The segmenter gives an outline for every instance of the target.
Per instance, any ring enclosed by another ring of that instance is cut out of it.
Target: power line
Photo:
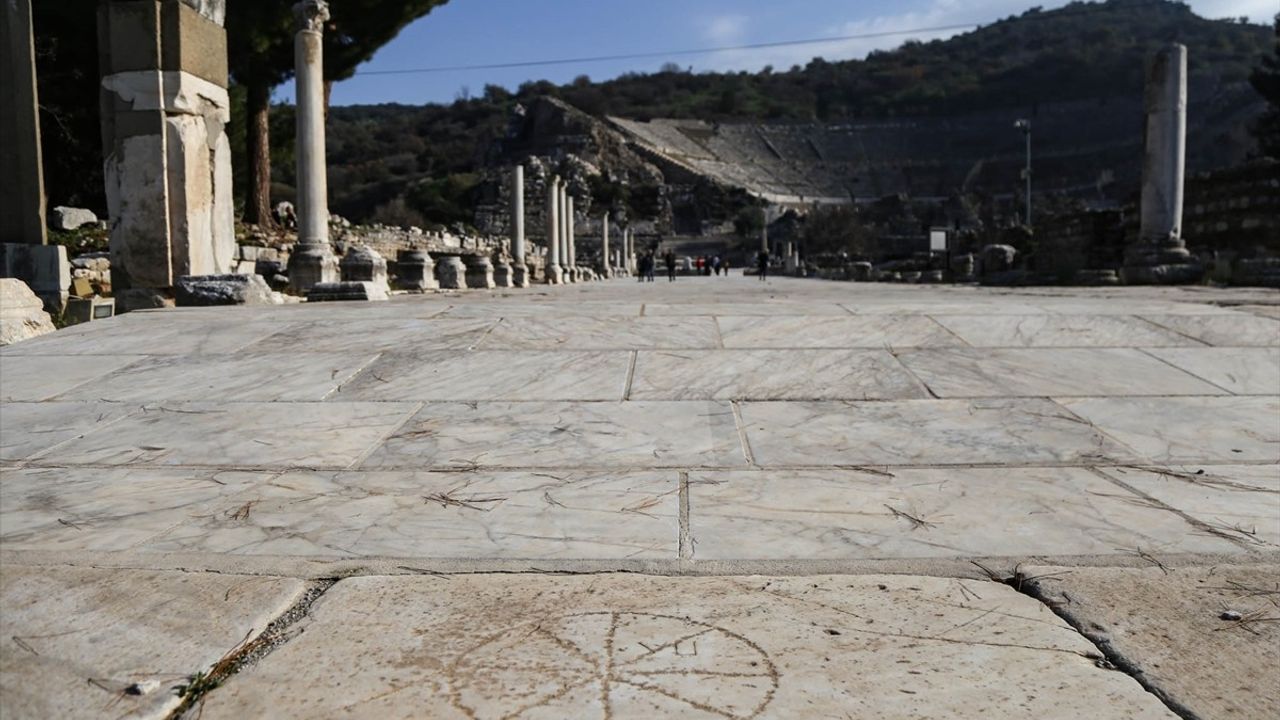
[[[421,74],[533,67],[696,55],[732,51],[824,44],[907,35],[964,30],[982,27],[983,23],[965,23],[949,25],[816,38],[691,49],[527,61],[401,69],[359,71],[354,76]],[[1072,10],[1059,10],[1020,16],[1011,20],[1015,22],[1091,14],[1120,8],[1127,9],[1144,6],[1170,4],[1165,0],[1150,0],[1150,2],[1138,2],[1126,3],[1118,6],[1100,5]]]

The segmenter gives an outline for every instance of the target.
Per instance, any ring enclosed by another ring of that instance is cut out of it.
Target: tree
[[[250,2],[242,1],[227,3],[228,62],[232,79],[246,87],[247,187],[244,218],[246,222],[271,225],[270,192],[271,185],[269,117],[271,90],[292,76],[294,69],[293,41],[295,30],[291,2]],[[448,0],[330,0],[331,18],[325,29],[324,65],[326,109],[333,82],[352,77],[357,67],[393,38],[407,25]]]
[[[1259,119],[1254,128],[1254,133],[1258,141],[1262,154],[1272,157],[1280,158],[1280,13],[1275,17],[1275,32],[1276,40],[1273,54],[1263,58],[1260,65],[1254,69],[1250,77],[1251,84],[1268,102],[1269,108]]]

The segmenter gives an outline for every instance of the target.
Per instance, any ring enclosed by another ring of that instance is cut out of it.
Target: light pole
[[[1026,161],[1023,176],[1025,183],[1025,224],[1029,229],[1032,223],[1031,208],[1031,121],[1028,119],[1018,119],[1015,123],[1015,127],[1023,132],[1025,138],[1026,156]]]

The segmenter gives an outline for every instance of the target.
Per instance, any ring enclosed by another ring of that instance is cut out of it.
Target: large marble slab
[[[1145,319],[1176,332],[1214,346],[1236,347],[1255,346],[1280,346],[1280,319],[1271,318],[1242,313],[1227,315],[1145,315]]]
[[[38,356],[6,355],[0,357],[0,401],[37,401],[46,400],[115,371],[145,357],[140,355],[103,357],[99,356]]]
[[[640,317],[620,317],[610,318],[578,317],[571,321],[555,316],[524,319],[518,322],[505,321],[496,325],[483,342],[483,349],[631,350],[667,348],[719,348],[719,339],[714,320],[708,317],[672,318]]]
[[[936,320],[974,347],[1136,347],[1201,346],[1200,342],[1132,316],[1035,314],[1031,315],[937,315]]]
[[[700,471],[689,474],[689,525],[694,559],[741,560],[851,559],[957,557],[1023,557],[1051,555],[1112,555],[1141,549],[1151,552],[1243,552],[1232,543],[1205,535],[1179,515],[1149,503],[1086,468],[1051,468],[1001,467],[856,471],[832,468],[818,470]]]
[[[338,558],[369,557],[487,559],[677,559],[679,538],[679,476],[675,471],[630,473],[433,472],[292,472],[255,484],[234,497],[221,497],[212,511],[196,515],[149,540],[140,549],[147,552]]]
[[[1134,349],[1123,348],[957,348],[903,351],[897,357],[939,397],[1086,396],[1137,395],[1225,395],[1223,389]]]
[[[375,354],[366,352],[334,353],[273,352],[230,355],[159,356],[148,358],[63,394],[58,399],[128,402],[189,401],[209,400],[230,401],[252,400],[261,401],[291,400],[296,401],[319,401],[335,393],[338,387],[375,359]]]
[[[439,316],[443,318],[489,318],[546,319],[564,317],[578,318],[583,317],[640,317],[642,302],[550,302],[550,293],[541,293],[541,298],[537,293],[531,297],[523,296],[519,301],[481,303],[477,302],[457,302]]]
[[[464,354],[451,351],[387,352],[362,371],[336,395],[344,400],[512,401],[545,400],[617,401],[623,399],[633,354],[625,351],[481,351]]]
[[[424,349],[465,349],[478,342],[496,324],[496,320],[476,319],[428,319],[407,317],[399,319],[370,319],[357,322],[336,322],[330,319],[291,323],[274,334],[253,345],[249,350],[255,352],[285,351],[303,349],[309,352],[377,352],[393,350],[408,351]]]
[[[223,317],[196,322],[184,322],[157,316],[149,319],[125,322],[97,321],[63,330],[3,348],[1,354],[9,356],[120,355],[174,355],[232,353],[270,335],[278,329],[274,323],[253,320],[235,321]]]
[[[7,550],[28,549],[104,552],[130,550],[152,537],[197,518],[221,511],[215,501],[226,500],[273,478],[271,474],[213,470],[118,468],[58,468],[7,469],[0,471],[0,542]]]
[[[907,315],[895,317],[870,315],[843,317],[764,317],[730,316],[717,318],[726,348],[890,348],[964,345],[962,341],[929,317]]]
[[[111,426],[109,432],[92,433],[59,448],[56,458],[48,458],[51,464],[147,467],[172,465],[235,468],[326,468],[343,469],[360,459],[382,439],[402,424],[419,405],[415,403],[334,402],[328,403],[246,402],[238,403],[168,403],[147,406]]]
[[[638,400],[663,400],[736,399],[759,400],[804,399],[899,399],[928,397],[927,390],[886,350],[756,350],[701,350],[644,351],[638,354],[629,398]]]
[[[755,462],[765,467],[855,465],[1058,464],[1088,464],[1134,459],[1135,453],[1067,412],[1063,407],[1044,399],[994,399],[986,400],[916,400],[873,402],[748,402],[740,405],[744,429]]]
[[[983,717],[987,718],[1176,717],[1128,675],[1099,667],[1097,649],[1035,600],[996,583],[905,575],[683,578],[611,576],[561,577],[474,575],[353,578],[341,581],[314,605],[303,633],[207,696],[202,713],[206,720],[265,716],[439,718],[815,718]]]
[[[1223,463],[1259,461],[1280,462],[1280,397],[1226,396],[1222,397],[1115,398],[1062,399],[1063,406],[1109,436],[1133,448],[1148,460],[1160,463]]]
[[[137,406],[109,403],[71,402],[45,402],[36,403],[0,402],[0,460],[13,461],[25,459],[108,425],[137,410]]]
[[[646,402],[606,403],[540,402],[428,403],[359,466],[364,469],[415,469],[488,467],[538,468],[551,467],[616,468],[721,467],[743,465],[744,459],[732,409],[728,403],[708,402]]]
[[[1264,718],[1280,716],[1280,624],[1273,619],[1277,617],[1276,592],[1280,585],[1280,565],[1214,565],[1210,567],[1169,569],[1153,567],[1135,569],[1099,568],[1028,567],[1024,571],[1031,587],[1099,644],[1122,659],[1128,668],[1188,718]],[[1230,621],[1221,617],[1229,609],[1250,620]]]
[[[1162,360],[1236,394],[1280,395],[1280,348],[1154,348],[1144,351]]]
[[[1206,466],[1140,467],[1111,467],[1102,471],[1141,492],[1183,512],[1208,526],[1212,532],[1254,549],[1273,550],[1280,548],[1280,465],[1210,465]]]
[[[837,303],[814,302],[810,303],[755,301],[746,303],[734,295],[735,300],[720,302],[680,303],[646,303],[643,307],[643,316],[846,316],[851,313]]]
[[[301,597],[306,583],[296,579],[220,574],[8,565],[0,569],[0,605],[4,608],[3,631],[0,635],[0,692],[6,718],[165,718],[180,705],[177,687],[187,684],[189,676],[206,671],[227,653],[259,635],[269,622]],[[143,694],[128,694],[126,687],[144,683],[150,691]]]

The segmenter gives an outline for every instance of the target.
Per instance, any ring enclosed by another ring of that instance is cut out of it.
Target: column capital
[[[324,0],[302,0],[292,6],[297,31],[306,31],[322,33],[324,24],[330,17],[328,3]]]

